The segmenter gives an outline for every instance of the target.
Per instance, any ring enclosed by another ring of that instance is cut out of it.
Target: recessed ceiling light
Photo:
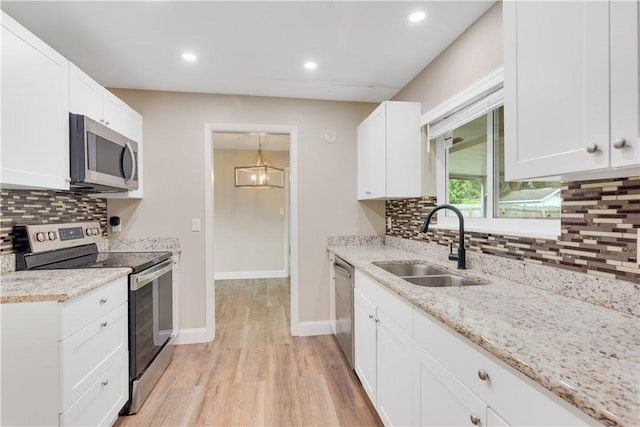
[[[422,11],[417,11],[410,14],[408,18],[410,22],[419,22],[425,19],[426,17],[426,13]]]
[[[318,65],[316,62],[312,61],[308,61],[304,63],[304,68],[308,70],[313,70],[317,69]]]
[[[193,53],[190,52],[186,52],[182,54],[182,58],[186,61],[193,62],[197,60],[197,56]]]

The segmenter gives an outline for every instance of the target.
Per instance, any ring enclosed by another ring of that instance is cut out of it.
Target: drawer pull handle
[[[101,298],[100,301],[101,304],[103,304],[107,303],[107,298]]]
[[[480,418],[473,414],[471,415],[470,416],[470,420],[472,424],[476,426],[480,425]]]
[[[625,139],[626,138],[616,138],[613,143],[613,147],[616,149],[621,149],[628,145]]]
[[[101,382],[102,386],[107,386],[109,382],[108,379]]]
[[[477,374],[480,379],[480,380],[485,381],[489,379],[489,376],[487,372],[482,369],[480,369]]]
[[[101,327],[103,327],[103,328],[107,326],[108,324],[108,322],[106,321],[101,323]]]

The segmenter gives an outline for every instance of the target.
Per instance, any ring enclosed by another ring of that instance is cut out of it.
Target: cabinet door
[[[371,159],[372,154],[371,137],[371,122],[367,119],[358,126],[357,131],[357,166],[358,192],[357,196],[358,200],[365,200],[371,198],[371,170],[372,166]]]
[[[386,137],[386,104],[379,106],[370,117],[371,127],[370,148],[371,152],[370,177],[370,189],[372,198],[382,198],[386,196],[386,146],[387,142]]]
[[[386,426],[409,426],[412,422],[412,383],[413,377],[412,366],[413,340],[394,322],[383,312],[378,309],[377,350],[377,408],[381,418]]]
[[[69,64],[67,60],[3,12],[2,13],[2,47],[1,52],[2,70],[1,83],[2,89],[1,150],[2,184],[3,188],[37,188],[69,190],[69,126],[68,116],[69,94]]]
[[[491,408],[487,408],[487,427],[511,427],[509,423],[508,423],[501,417]]]
[[[638,1],[612,1],[610,5],[611,21],[611,112],[611,167],[637,166],[636,174],[640,174],[640,87],[639,82],[640,70],[639,45],[640,33],[639,29],[640,13],[640,7]],[[624,145],[615,142],[624,138]]]
[[[69,90],[70,94],[69,101],[69,111],[72,113],[85,115],[98,122],[103,121],[103,94],[104,88],[71,62],[69,74]]]
[[[505,81],[505,173],[508,180],[534,178],[607,168],[609,163],[609,4],[601,1],[530,2],[522,1],[504,2]]]
[[[103,93],[104,124],[117,132],[129,137],[125,124],[126,120],[125,118],[127,109],[129,108],[124,102],[104,88]]]
[[[413,426],[469,426],[473,425],[472,416],[478,422],[474,425],[486,426],[486,405],[459,381],[426,351],[416,344],[414,348],[414,411]]]
[[[358,289],[354,289],[354,317],[355,361],[355,371],[359,378],[371,402],[376,406],[376,308]]]

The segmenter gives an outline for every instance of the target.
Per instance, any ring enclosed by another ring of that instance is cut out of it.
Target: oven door
[[[158,353],[174,336],[172,292],[173,294],[172,272],[173,262],[171,258],[159,264],[141,272],[130,276],[129,298],[129,324],[130,376],[131,380],[138,378],[150,364]]]

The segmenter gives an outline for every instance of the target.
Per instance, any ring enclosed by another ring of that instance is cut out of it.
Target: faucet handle
[[[449,245],[450,249],[450,252],[448,256],[448,259],[451,260],[457,260],[459,259],[459,255],[458,253],[454,254],[453,251],[453,244],[451,241]]]

